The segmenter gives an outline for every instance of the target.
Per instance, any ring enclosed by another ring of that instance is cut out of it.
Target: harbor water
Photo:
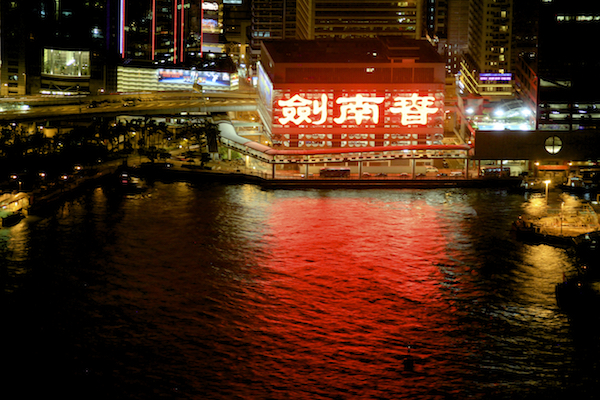
[[[531,399],[596,398],[600,381],[598,316],[573,319],[556,306],[555,285],[575,272],[576,265],[565,249],[521,243],[511,236],[510,225],[524,210],[525,196],[498,189],[364,190],[263,190],[253,185],[223,185],[216,183],[154,182],[145,193],[127,196],[102,186],[72,196],[57,207],[29,217],[13,227],[0,229],[2,322],[1,361],[3,368],[1,398],[124,399]]]

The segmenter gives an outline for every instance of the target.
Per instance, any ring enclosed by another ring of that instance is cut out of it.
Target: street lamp
[[[560,233],[561,237],[563,233],[563,222],[564,204],[566,203],[562,202],[561,204],[560,221]]]
[[[548,204],[548,191],[549,185],[551,182],[551,180],[546,180],[542,182],[545,184],[545,194],[546,204]]]

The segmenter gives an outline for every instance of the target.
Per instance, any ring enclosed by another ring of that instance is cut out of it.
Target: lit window
[[[562,140],[557,136],[551,136],[546,139],[545,144],[545,149],[548,153],[553,155],[558,153],[562,148]]]

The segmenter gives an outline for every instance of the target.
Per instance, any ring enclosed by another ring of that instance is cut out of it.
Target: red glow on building
[[[355,40],[275,41],[263,42],[263,59],[266,63],[259,67],[259,94],[265,105],[264,113],[270,115],[269,127],[274,149],[308,149],[318,146],[323,154],[338,149],[362,152],[400,151],[418,146],[431,146],[424,150],[434,150],[436,145],[454,151],[448,143],[443,143],[445,114],[444,103],[445,79],[445,64],[428,42],[389,37],[374,39]]]
[[[406,127],[417,126],[440,127],[443,114],[443,95],[439,93],[430,93],[387,91],[383,93],[369,93],[361,91],[340,93],[331,92],[327,93],[317,92],[309,93],[286,93],[276,100],[274,107],[274,125],[284,128],[291,127],[311,128],[332,127],[338,126],[367,128],[386,127]]]

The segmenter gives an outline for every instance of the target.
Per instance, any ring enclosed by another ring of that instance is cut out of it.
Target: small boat
[[[119,176],[120,182],[120,189],[129,194],[138,194],[144,192],[147,188],[139,178],[131,175],[127,171],[123,171]]]
[[[2,227],[10,227],[18,224],[24,217],[24,216],[21,210],[17,210],[19,211],[14,212],[11,214],[4,217],[2,217]]]

